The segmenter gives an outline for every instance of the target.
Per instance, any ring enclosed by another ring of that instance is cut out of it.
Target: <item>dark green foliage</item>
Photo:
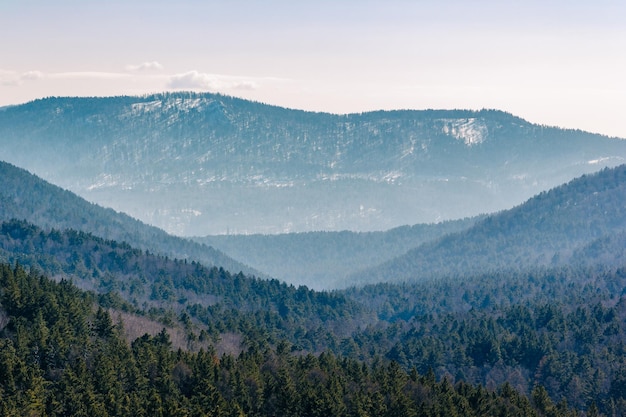
[[[408,374],[394,362],[364,366],[350,359],[341,359],[331,354],[292,356],[284,343],[275,350],[252,348],[238,356],[216,356],[211,350],[192,353],[172,351],[168,334],[164,331],[155,336],[144,335],[128,345],[121,339],[117,326],[112,326],[108,313],[100,309],[93,310],[91,297],[65,282],[55,283],[17,267],[0,265],[0,306],[8,317],[8,323],[0,334],[0,395],[0,411],[3,416],[207,416],[364,416],[477,416],[505,412],[538,417],[548,410],[555,416],[566,416],[571,410],[556,408],[544,391],[533,390],[532,402],[506,386],[496,393],[462,383],[453,386],[447,379],[437,383],[432,377]]]
[[[553,401],[566,400],[569,405],[583,409],[594,403],[603,411],[625,410],[622,395],[623,370],[626,362],[626,326],[624,320],[626,316],[626,271],[622,268],[552,268],[523,273],[496,273],[470,277],[455,282],[445,280],[399,285],[382,284],[349,291],[345,294],[367,302],[378,310],[380,317],[392,325],[371,327],[356,335],[348,353],[354,356],[382,355],[399,363],[406,369],[413,367],[422,374],[433,368],[438,377],[447,377],[493,388],[507,381],[524,394],[531,395],[534,387],[541,385]]]
[[[104,306],[126,311],[153,308],[159,318],[167,324],[172,322],[164,319],[172,309],[177,313],[186,312],[205,325],[209,335],[216,339],[222,332],[236,332],[255,342],[269,343],[284,337],[295,344],[317,352],[333,345],[334,339],[331,329],[338,335],[345,335],[370,317],[364,308],[336,293],[316,292],[302,286],[296,287],[273,280],[266,280],[229,272],[221,268],[204,266],[194,261],[171,259],[135,249],[128,244],[105,240],[83,232],[50,230],[46,231],[24,221],[0,222],[0,257],[50,274],[69,276],[80,286],[100,293],[99,300]],[[327,338],[318,336],[328,334]]]

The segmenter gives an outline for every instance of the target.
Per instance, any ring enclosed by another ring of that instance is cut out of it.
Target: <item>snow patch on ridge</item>
[[[387,171],[389,172],[367,173],[345,173],[341,174],[337,173],[325,173],[317,176],[317,180],[322,181],[327,181],[356,180],[360,180],[369,181],[377,183],[382,183],[395,184],[404,177],[404,173],[400,171]]]
[[[138,114],[150,112],[158,110],[162,107],[162,100],[157,100],[153,101],[140,103],[131,104],[132,114]]]
[[[185,214],[189,214],[194,216],[197,217],[202,215],[202,212],[198,210],[194,209],[182,209],[181,212]]]
[[[203,98],[183,98],[177,97],[175,98],[169,98],[165,100],[156,100],[145,102],[135,103],[131,105],[131,115],[135,115],[140,114],[158,111],[180,111],[187,112],[193,109],[201,109],[212,103],[215,100]]]
[[[468,146],[472,146],[484,142],[488,134],[488,128],[482,120],[475,118],[470,118],[466,119],[446,119],[442,120],[443,124],[442,130],[444,134],[449,135],[459,140],[462,140]]]
[[[85,187],[89,191],[91,191],[103,188],[111,187],[115,187],[120,184],[119,179],[110,174],[100,174],[93,183]]]
[[[590,159],[587,163],[590,165],[596,165],[605,163],[608,161],[612,160],[623,161],[624,159],[625,158],[615,156],[611,156],[609,157],[602,157],[597,159],[591,160]]]

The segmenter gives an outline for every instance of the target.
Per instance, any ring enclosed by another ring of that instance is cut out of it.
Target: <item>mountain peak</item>
[[[534,125],[505,112],[494,110],[398,110],[339,115],[292,110],[210,93],[166,93],[135,97],[83,98],[47,98],[0,111],[0,157],[99,204],[109,206],[177,234],[217,234],[234,230],[256,233],[321,230],[381,230],[405,224],[426,223],[505,209],[537,193],[579,175],[613,165],[626,158],[626,141],[613,141],[598,135]]]

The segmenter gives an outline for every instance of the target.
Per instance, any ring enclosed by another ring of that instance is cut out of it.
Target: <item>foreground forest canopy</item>
[[[72,232],[43,231],[22,222],[4,223],[2,246],[15,249],[22,240],[35,253],[45,247],[51,255],[38,261],[33,253],[20,259],[38,268],[67,268],[76,260],[74,279],[81,285],[102,281],[101,294],[81,292],[65,281],[55,284],[33,272],[5,265],[2,291],[2,335],[8,346],[24,346],[25,364],[35,355],[39,363],[56,363],[59,352],[71,353],[78,346],[89,347],[87,335],[79,341],[68,336],[90,331],[101,319],[116,329],[119,347],[142,337],[138,333],[130,339],[123,323],[118,325],[119,317],[157,321],[171,333],[179,328],[184,338],[175,345],[183,350],[174,355],[172,342],[165,343],[176,364],[182,352],[193,357],[201,349],[212,354],[217,363],[222,356],[235,359],[251,351],[263,362],[280,351],[287,364],[295,364],[303,357],[330,358],[369,370],[397,366],[397,371],[415,381],[416,374],[450,386],[477,389],[484,395],[511,389],[530,401],[540,392],[564,410],[567,405],[591,413],[595,408],[609,415],[626,411],[626,324],[626,271],[622,269],[574,268],[539,269],[534,271],[492,273],[459,280],[440,280],[402,285],[382,284],[330,294],[258,279],[144,253],[131,247]],[[141,288],[141,275],[132,276],[148,266],[145,277],[156,277],[144,283],[144,296],[130,305],[110,290],[117,288],[126,299],[132,287]],[[83,300],[81,309],[44,316],[69,297],[66,291]],[[47,343],[34,347],[26,342],[39,333],[45,335]],[[168,333],[154,332],[143,338],[170,340]],[[98,309],[97,304],[112,311],[114,320]],[[64,290],[61,295],[47,294],[48,289]],[[93,378],[94,366],[82,372]],[[307,386],[294,376],[295,387]],[[81,330],[74,331],[74,317]],[[117,275],[128,282],[110,279]],[[188,302],[192,296],[199,302]],[[92,265],[90,274],[85,266]]]
[[[369,365],[328,353],[291,356],[288,343],[282,342],[274,349],[252,347],[236,356],[226,355],[218,356],[210,349],[194,353],[173,349],[166,330],[154,336],[145,335],[128,343],[123,337],[123,322],[114,323],[108,311],[98,306],[93,294],[82,292],[66,281],[56,283],[40,275],[6,265],[0,265],[1,336],[0,341],[0,414],[4,416],[269,416],[454,416],[512,415],[535,416],[577,416],[564,402],[553,404],[543,387],[535,387],[529,400],[506,383],[495,392],[461,382],[453,385],[447,378],[437,382],[433,373],[405,372],[396,362],[376,361]],[[590,416],[597,410],[592,406]]]

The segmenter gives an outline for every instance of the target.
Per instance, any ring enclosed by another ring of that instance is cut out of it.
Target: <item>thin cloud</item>
[[[14,71],[8,71],[0,70],[0,84],[6,86],[20,86],[25,82],[38,80],[44,77],[43,73],[39,71],[28,71],[23,73],[19,73]]]
[[[99,96],[122,95],[138,95],[160,91],[178,91],[182,90],[216,92],[257,100],[261,99],[264,93],[290,90],[285,85],[294,86],[295,80],[269,77],[238,76],[195,71],[182,71],[178,73],[145,70],[129,71],[123,69],[114,72],[96,71],[79,71],[45,72],[36,70],[20,71],[0,67],[0,105],[22,102],[46,96]],[[155,64],[143,67],[156,68]]]
[[[53,79],[119,79],[128,78],[130,75],[123,73],[106,72],[90,71],[80,71],[78,72],[66,72],[46,74],[45,77]]]
[[[39,71],[29,71],[21,73],[14,71],[4,71],[0,70],[0,82],[4,85],[20,85],[26,82],[47,79],[119,79],[128,78],[129,74],[122,73],[87,71],[66,72],[52,73],[46,73]]]
[[[43,78],[44,74],[42,72],[38,71],[29,71],[22,74],[21,73],[20,79],[25,81],[29,81],[36,80]]]
[[[253,90],[257,88],[257,84],[252,80],[235,77],[204,73],[193,70],[183,73],[170,76],[168,84],[168,87],[174,89],[190,89],[213,90]]]
[[[0,84],[6,86],[10,86],[17,85],[16,83],[19,79],[19,77],[17,77],[15,72],[11,71],[0,70]]]
[[[146,62],[136,65],[130,65],[126,66],[126,70],[129,71],[134,72],[157,71],[164,69],[163,65],[156,61],[148,61],[150,62]]]

